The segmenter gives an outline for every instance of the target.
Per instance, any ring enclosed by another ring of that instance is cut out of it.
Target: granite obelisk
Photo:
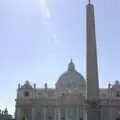
[[[86,75],[88,76],[86,76],[87,80],[87,100],[90,101],[96,101],[94,100],[98,99],[99,95],[99,88],[98,71],[97,54],[96,39],[95,22],[94,10],[94,6],[95,5],[91,4],[90,0],[89,1],[86,7],[86,36],[87,41],[86,42],[87,44],[86,49],[87,47],[86,53],[87,51],[87,62],[86,66],[87,71]],[[87,120],[99,120],[100,118],[99,119],[99,114],[98,110],[91,108],[89,110],[88,108]]]

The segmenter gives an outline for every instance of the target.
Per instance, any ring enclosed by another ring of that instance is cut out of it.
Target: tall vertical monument
[[[94,6],[95,5],[91,4],[90,0],[89,1],[89,2],[86,7],[86,34],[87,34],[86,36],[87,42],[86,40],[87,44],[87,51],[86,49],[87,55],[87,74],[86,72],[87,76],[87,99],[88,101],[92,101],[96,100],[99,96],[99,87],[98,72],[97,55],[96,41],[95,24],[94,7]],[[90,107],[88,110],[87,119],[88,120],[97,120],[101,119],[99,117],[99,110],[95,109],[94,109]]]

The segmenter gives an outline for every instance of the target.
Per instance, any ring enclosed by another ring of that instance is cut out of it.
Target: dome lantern
[[[68,71],[75,71],[75,66],[72,60],[72,58],[68,66]]]

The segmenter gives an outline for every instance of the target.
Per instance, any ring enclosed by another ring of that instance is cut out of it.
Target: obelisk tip
[[[88,0],[89,5],[91,2],[91,0]]]

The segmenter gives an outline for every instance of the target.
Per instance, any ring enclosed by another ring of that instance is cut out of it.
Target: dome
[[[84,78],[80,73],[75,70],[75,66],[72,60],[71,60],[69,64],[68,65],[68,70],[61,75],[58,80],[56,84],[56,86],[70,83],[74,83],[78,84],[86,82],[84,80]]]

